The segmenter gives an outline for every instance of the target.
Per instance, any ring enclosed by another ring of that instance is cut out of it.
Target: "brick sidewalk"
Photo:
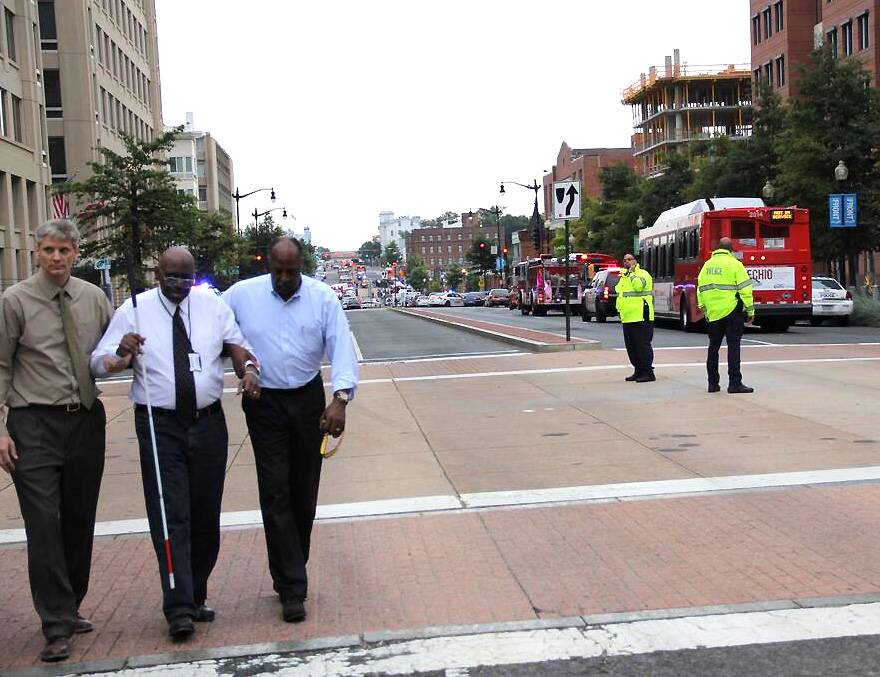
[[[853,485],[650,500],[413,516],[320,523],[315,528],[307,622],[296,625],[283,624],[267,570],[262,530],[256,529],[225,530],[209,601],[219,612],[216,623],[200,626],[193,641],[179,646],[167,640],[161,615],[156,563],[144,537],[100,538],[96,543],[91,589],[82,611],[96,622],[96,632],[76,638],[71,663],[104,658],[429,626],[561,617],[570,615],[872,593],[880,592],[880,541],[869,537],[880,520],[880,485]],[[0,547],[4,583],[0,595],[5,621],[0,628],[0,669],[32,665],[43,643],[28,592],[24,547]]]

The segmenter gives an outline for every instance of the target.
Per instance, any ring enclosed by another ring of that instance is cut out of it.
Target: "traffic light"
[[[541,241],[540,232],[539,228],[536,226],[532,232],[532,241],[534,246],[536,250],[540,250],[541,245]]]
[[[262,254],[258,254],[254,257],[257,262],[261,262],[262,260],[263,259]]]
[[[482,241],[481,241],[479,246],[481,250],[485,250],[486,247],[486,243]]]
[[[508,253],[508,249],[505,245],[502,250],[503,255],[506,257]]]

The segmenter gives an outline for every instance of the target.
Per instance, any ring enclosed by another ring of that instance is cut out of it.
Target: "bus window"
[[[688,240],[688,258],[697,258],[699,251],[698,230],[695,229],[690,232]]]
[[[785,249],[785,239],[790,237],[790,232],[789,226],[777,225],[761,224],[760,229],[760,234],[764,249]]]
[[[687,256],[686,246],[687,242],[687,237],[685,233],[678,233],[676,240],[676,258],[680,260],[686,258]]]
[[[709,222],[709,248],[710,252],[717,249],[722,235],[721,232],[721,221],[718,219],[711,219]]]
[[[743,246],[756,247],[755,222],[751,220],[743,220],[733,219],[731,222],[731,235],[732,239],[736,240]]]
[[[666,275],[670,277],[674,276],[675,264],[675,253],[674,244],[668,244],[668,254],[666,264]]]

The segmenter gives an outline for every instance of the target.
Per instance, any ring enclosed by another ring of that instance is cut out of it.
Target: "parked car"
[[[461,295],[453,291],[448,291],[446,292],[432,292],[429,297],[431,307],[432,306],[444,306],[448,307],[453,306],[464,306],[464,301]]]
[[[517,288],[514,288],[510,290],[508,297],[508,308],[513,311],[519,307],[520,300]]]
[[[622,268],[614,267],[598,271],[588,287],[584,290],[581,303],[581,317],[584,322],[589,322],[592,316],[596,317],[596,322],[605,322],[607,318],[618,314],[616,308],[616,293],[615,288],[622,272]]]
[[[346,296],[341,300],[343,310],[357,309],[361,309],[361,305],[357,297]]]
[[[486,291],[473,291],[462,294],[462,298],[465,306],[469,307],[474,306],[480,306],[484,305],[484,300],[486,295]]]
[[[847,290],[833,277],[812,277],[812,315],[810,321],[813,326],[818,326],[826,319],[833,319],[840,326],[847,326],[853,310],[852,294]]]
[[[432,305],[430,297],[425,295],[420,295],[416,300],[415,306],[420,307],[426,307]]]
[[[508,304],[509,291],[505,288],[496,288],[489,291],[484,303],[486,307],[507,306]]]
[[[381,307],[382,304],[376,299],[369,298],[363,300],[360,302],[361,308],[376,308]]]

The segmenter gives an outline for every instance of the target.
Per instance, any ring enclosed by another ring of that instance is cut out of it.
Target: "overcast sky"
[[[501,203],[508,214],[531,214],[532,192],[513,186],[504,197],[497,193],[501,179],[529,183],[551,168],[563,140],[573,147],[630,146],[631,110],[620,103],[620,91],[679,47],[683,62],[695,65],[749,62],[749,8],[747,0],[615,0],[524,1],[518,0],[157,0],[159,48],[164,124],[183,124],[187,110],[194,112],[196,129],[211,132],[233,158],[236,183],[242,192],[274,185],[279,201],[297,220],[281,223],[298,231],[309,224],[315,243],[335,249],[354,249],[377,232],[379,211],[433,218],[447,210],[460,212]],[[242,215],[271,207],[267,192],[241,201]]]

